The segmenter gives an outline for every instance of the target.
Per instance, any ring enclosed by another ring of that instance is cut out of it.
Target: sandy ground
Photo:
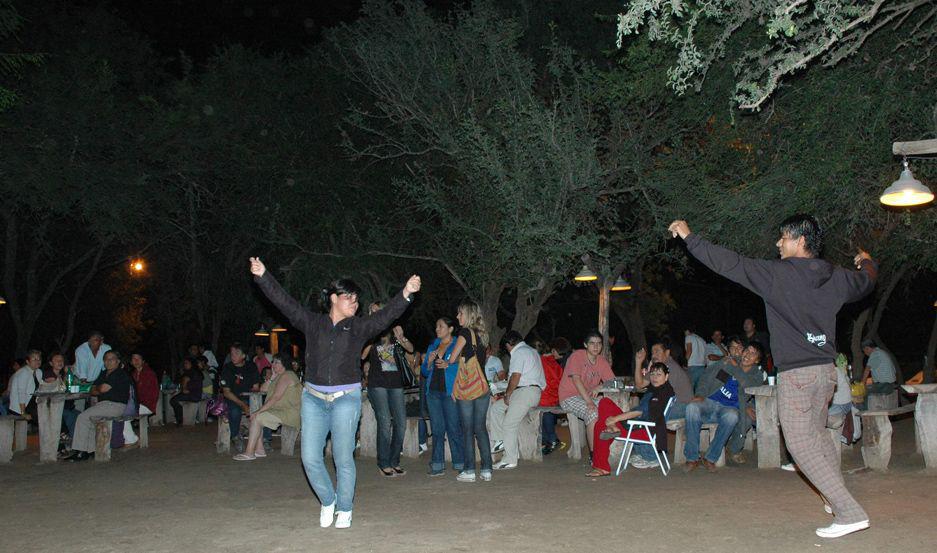
[[[570,461],[563,453],[547,456],[544,463],[525,463],[517,470],[496,473],[493,483],[458,484],[452,476],[429,479],[423,460],[405,459],[406,476],[389,480],[379,476],[373,459],[358,459],[358,485],[353,527],[349,530],[318,528],[318,505],[305,480],[298,457],[275,456],[242,464],[214,452],[213,427],[161,428],[152,431],[149,450],[116,451],[112,463],[39,464],[35,446],[15,456],[13,464],[1,466],[0,549],[13,552],[224,551],[255,552],[330,551],[338,552],[637,551],[789,552],[810,551],[935,551],[937,540],[937,472],[923,470],[923,456],[914,452],[912,418],[896,422],[896,447],[889,473],[863,471],[847,475],[847,483],[871,515],[873,528],[838,540],[820,540],[813,530],[830,522],[817,496],[792,472],[729,466],[712,475],[701,471],[688,475],[678,469],[665,479],[659,471],[630,469],[618,478],[586,479],[586,463]],[[844,456],[845,470],[862,466],[858,445]]]

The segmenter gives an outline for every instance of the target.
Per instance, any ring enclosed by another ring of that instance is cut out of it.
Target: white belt
[[[308,383],[304,383],[304,391],[310,394],[327,402],[332,402],[341,397],[351,392],[353,390],[344,390],[332,393],[323,393],[313,388]]]

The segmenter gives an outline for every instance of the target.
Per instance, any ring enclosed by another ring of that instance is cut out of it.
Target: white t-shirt
[[[692,352],[687,361],[687,367],[702,366],[706,366],[706,342],[698,335],[691,333],[685,337],[685,345],[692,345]]]
[[[20,368],[13,376],[10,381],[10,403],[9,407],[11,411],[21,415],[20,406],[28,404],[36,388],[36,383],[34,370],[27,365]]]
[[[846,367],[841,368],[836,367],[837,377],[837,385],[831,403],[834,405],[850,404],[852,400],[851,389],[846,373]]]
[[[709,359],[709,355],[717,355],[723,358],[726,354],[718,345],[713,342],[707,344],[705,353],[706,355],[706,365],[707,367],[713,363],[722,361],[721,359],[714,361]]]
[[[489,382],[494,382],[496,377],[499,372],[503,371],[503,365],[499,357],[492,355],[487,358],[484,369],[486,377]]]

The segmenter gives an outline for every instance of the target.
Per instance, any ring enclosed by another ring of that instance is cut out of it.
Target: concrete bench
[[[207,409],[208,399],[203,399],[199,401],[181,401],[183,416],[183,425],[194,425],[200,421],[204,425],[207,421]]]
[[[896,387],[893,391],[886,393],[867,393],[867,406],[869,411],[882,411],[894,409],[899,407],[899,395]]]
[[[686,464],[686,459],[684,449],[686,442],[686,423],[685,419],[674,419],[667,423],[667,430],[675,432],[674,449],[673,456],[674,464]],[[718,424],[714,423],[706,423],[701,425],[700,448],[699,448],[701,455],[705,455],[709,448],[710,442],[716,431]],[[723,448],[717,461],[716,465],[720,467],[725,466],[725,448]]]
[[[860,413],[862,424],[862,444],[861,449],[863,460],[868,468],[882,471],[887,470],[890,461],[892,450],[892,435],[893,431],[890,417],[897,416],[913,412],[915,408],[915,404],[911,404],[886,410],[866,411]]]
[[[294,453],[296,441],[300,433],[300,429],[295,427],[290,426],[283,424],[280,429],[281,455],[292,456]]]
[[[100,462],[107,462],[111,460],[111,439],[112,427],[114,422],[123,422],[137,420],[139,421],[139,430],[138,434],[139,438],[138,446],[143,449],[148,447],[148,419],[149,415],[141,415],[132,415],[108,417],[91,417],[91,421],[95,424],[95,461]]]
[[[0,463],[7,463],[11,462],[14,451],[21,451],[26,449],[28,422],[24,417],[17,415],[0,416]]]

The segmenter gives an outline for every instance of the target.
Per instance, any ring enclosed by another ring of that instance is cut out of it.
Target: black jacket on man
[[[863,260],[858,271],[837,267],[820,258],[790,258],[778,260],[760,260],[745,258],[734,252],[709,242],[694,232],[686,237],[685,242],[690,253],[710,269],[761,296],[765,303],[771,350],[778,372],[804,367],[832,363],[836,356],[836,316],[843,304],[859,300],[873,290],[877,273],[877,264],[872,260]]]

